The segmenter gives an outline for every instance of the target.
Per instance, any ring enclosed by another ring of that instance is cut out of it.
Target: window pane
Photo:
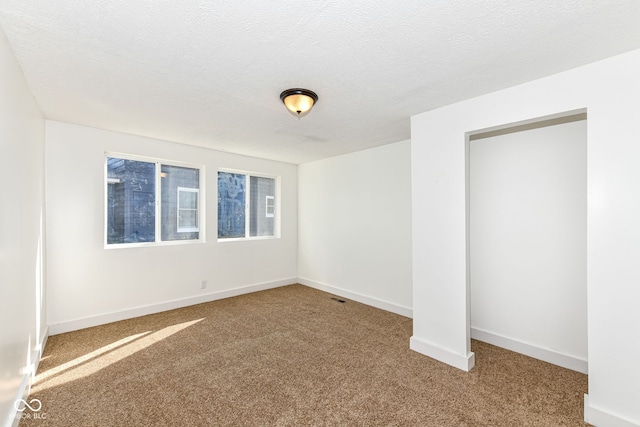
[[[178,229],[193,229],[198,227],[198,222],[197,224],[198,216],[198,212],[194,210],[180,210],[178,216]]]
[[[189,191],[183,188],[178,188],[179,198],[179,209],[197,209],[197,205],[198,193],[196,192]]]
[[[263,236],[275,236],[275,179],[269,178],[250,176],[250,183],[251,205],[250,214],[250,237]]]
[[[155,163],[107,157],[107,244],[146,242],[155,242]]]
[[[199,170],[195,168],[182,167],[162,164],[161,169],[161,212],[162,216],[161,227],[161,239],[165,241],[186,240],[197,240],[199,236],[198,223]],[[182,209],[187,209],[191,212],[186,212]]]
[[[236,174],[224,172],[218,172],[218,238],[234,238],[245,237],[245,196],[246,176],[242,174]]]

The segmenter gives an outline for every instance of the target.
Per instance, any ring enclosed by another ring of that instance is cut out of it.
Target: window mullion
[[[250,217],[251,213],[250,208],[251,202],[251,184],[250,186],[251,179],[250,175],[246,174],[245,177],[245,195],[246,193],[245,202],[245,238],[250,238],[250,222],[251,218]]]
[[[181,191],[180,187],[177,187],[176,190],[176,228],[179,232],[180,230],[180,215]]]
[[[155,242],[162,242],[161,233],[161,223],[162,219],[161,210],[161,193],[161,184],[161,166],[160,162],[155,162],[156,167],[155,182],[156,182],[155,189]]]

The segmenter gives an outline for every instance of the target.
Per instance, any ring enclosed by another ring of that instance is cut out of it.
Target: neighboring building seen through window
[[[273,236],[275,231],[275,209],[268,210],[268,200],[270,200],[274,208],[275,194],[275,179],[252,176],[250,178],[251,201],[250,208],[250,237],[263,236]]]
[[[199,236],[198,218],[199,178],[199,170],[194,168],[181,167],[163,164],[161,166],[162,221],[161,225],[163,241],[182,240],[197,240]]]
[[[155,242],[155,163],[116,158],[107,158],[107,244],[150,242]]]
[[[242,174],[229,173],[225,172],[218,172],[218,238],[240,238],[245,237],[246,225],[246,212],[245,208],[246,204],[246,176]]]
[[[275,202],[276,188],[276,182],[275,178],[256,176],[245,174],[219,171],[218,176],[218,239],[256,237],[271,237],[276,235],[276,206]]]
[[[106,179],[107,188],[106,193],[106,245],[183,240],[198,240],[200,236],[200,192],[200,168],[171,165],[158,162],[107,156]]]

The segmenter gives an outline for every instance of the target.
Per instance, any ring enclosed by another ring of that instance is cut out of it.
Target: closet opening
[[[583,373],[587,373],[587,289],[586,285],[587,173],[587,110],[577,110],[559,114],[467,133],[466,147],[467,299],[470,338],[492,344]]]

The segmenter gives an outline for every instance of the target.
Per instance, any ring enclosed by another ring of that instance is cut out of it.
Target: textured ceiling
[[[46,118],[293,163],[302,163],[410,138],[410,115],[538,78],[640,47],[640,0],[467,0],[340,1],[184,0],[0,0],[0,24],[6,33],[36,99]],[[279,100],[280,91],[292,87],[305,87],[318,93],[320,100],[310,115],[298,121],[289,114]]]

